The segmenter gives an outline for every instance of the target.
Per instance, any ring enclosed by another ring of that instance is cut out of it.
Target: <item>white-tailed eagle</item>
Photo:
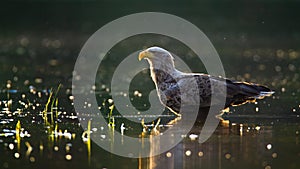
[[[203,109],[215,104],[223,104],[221,103],[211,103],[211,96],[212,94],[211,85],[225,85],[224,90],[213,90],[217,94],[224,94],[226,98],[224,104],[224,110],[231,106],[235,106],[254,101],[257,99],[261,99],[267,96],[271,96],[274,92],[267,87],[257,84],[243,82],[239,82],[219,77],[216,77],[205,74],[195,73],[185,73],[178,70],[175,67],[172,54],[166,50],[159,47],[151,47],[141,52],[140,51],[138,58],[139,60],[146,59],[150,65],[151,76],[156,88],[161,103],[176,114],[179,114],[181,105],[198,105]],[[196,89],[194,85],[190,85],[194,82],[196,82]],[[196,92],[198,96],[194,96]],[[198,99],[194,98],[198,97]]]

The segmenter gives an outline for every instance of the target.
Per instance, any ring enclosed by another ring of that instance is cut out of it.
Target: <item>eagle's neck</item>
[[[158,89],[163,89],[167,82],[168,83],[176,83],[176,80],[175,80],[177,72],[179,72],[175,69],[174,62],[172,61],[168,62],[158,61],[157,60],[153,61],[148,60],[150,65],[151,77],[155,84]]]
[[[174,72],[166,71],[159,69],[151,68],[151,75],[152,79],[155,84],[155,85],[158,90],[159,91],[163,91],[167,89],[169,85],[176,84],[176,80],[174,74]]]
[[[156,84],[167,83],[176,83],[175,77],[173,76],[173,72],[167,72],[163,70],[157,69],[151,69],[151,76],[153,80]]]

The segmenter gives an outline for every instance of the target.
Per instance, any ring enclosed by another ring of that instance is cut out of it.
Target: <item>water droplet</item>
[[[35,80],[35,84],[36,83],[40,84],[41,82],[42,84],[43,80],[42,78],[35,78],[34,82]]]
[[[59,147],[58,146],[54,146],[54,151],[58,151],[59,149]]]
[[[256,54],[254,55],[253,56],[253,60],[257,62],[260,60],[260,56]]]
[[[68,161],[72,159],[72,156],[69,154],[68,153],[65,157],[67,161],[68,159]]]
[[[24,83],[24,85],[29,85],[29,80],[25,80]]]
[[[272,158],[277,158],[278,154],[277,156],[277,153],[273,153],[272,156]]]
[[[166,157],[170,158],[171,156],[172,158],[172,153],[171,152],[167,152],[166,155]]]
[[[70,96],[69,97],[70,100],[74,100],[74,96],[72,95]]]
[[[15,74],[18,70],[19,69],[15,66],[13,66],[12,70]]]
[[[35,157],[31,157],[30,156],[29,161],[33,163],[34,161],[35,163]]]
[[[39,147],[40,151],[43,151],[44,147],[41,143]]]
[[[298,52],[295,51],[291,49],[292,50],[287,51],[290,52],[288,54],[290,59],[294,59],[298,58],[298,54],[299,56]]]
[[[198,137],[198,135],[194,134],[190,134],[189,137],[191,140],[196,140]]]
[[[272,149],[272,144],[267,144],[266,148],[269,150]]]
[[[16,159],[20,158],[20,155],[17,151],[14,155],[14,156]]]
[[[25,47],[28,46],[29,42],[29,39],[25,37],[24,37],[20,39],[20,44]]]
[[[13,150],[14,148],[14,144],[12,143],[10,143],[8,147],[9,147],[10,150]]]
[[[280,49],[276,51],[276,56],[279,58],[283,58],[285,54],[286,53],[282,50]]]
[[[108,99],[108,103],[112,104],[113,103],[113,99]]]
[[[186,156],[191,156],[192,152],[189,150],[188,149],[185,153]]]
[[[245,73],[244,76],[244,78],[249,79],[250,79],[251,75],[249,73]]]
[[[264,168],[267,169],[271,169],[271,166],[268,165]]]
[[[261,128],[260,126],[256,126],[255,128],[258,132]]]
[[[296,68],[293,64],[289,64],[288,67],[289,70],[291,71],[295,71],[296,69]]]
[[[280,72],[281,71],[281,67],[277,65],[276,67],[275,65],[275,70],[276,72]]]
[[[6,86],[7,88],[11,88],[11,83],[7,83]]]
[[[225,157],[226,159],[230,159],[231,158],[231,154],[227,153],[226,152]]]

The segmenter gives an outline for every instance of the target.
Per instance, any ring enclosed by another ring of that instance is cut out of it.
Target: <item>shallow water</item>
[[[132,52],[155,44],[163,46],[182,58],[194,72],[207,72],[201,62],[190,49],[179,41],[164,36],[150,34],[131,37],[115,45],[106,56],[99,68],[93,90],[96,96],[100,110],[84,120],[80,114],[74,110],[72,92],[72,78],[75,62],[81,48],[90,35],[106,23],[121,16],[141,11],[140,5],[127,2],[108,2],[98,3],[91,1],[83,5],[81,1],[58,3],[42,3],[33,1],[29,3],[13,3],[7,2],[0,6],[0,104],[0,168],[131,168],[259,168],[269,169],[278,168],[299,168],[300,146],[300,104],[299,93],[300,51],[299,46],[300,40],[299,31],[300,24],[297,20],[299,3],[294,1],[286,2],[272,2],[234,3],[200,2],[172,4],[167,2],[142,4],[146,11],[156,8],[160,11],[172,13],[188,20],[198,26],[207,35],[220,55],[227,78],[263,84],[276,91],[274,96],[253,103],[231,108],[231,113],[223,115],[224,122],[220,124],[209,140],[202,144],[192,137],[200,133],[203,123],[196,124],[188,134],[182,136],[182,141],[173,148],[159,155],[149,158],[128,158],[115,155],[103,149],[86,137],[88,119],[103,115],[107,121],[112,104],[110,88],[112,76],[120,61]],[[114,109],[112,114],[115,120],[115,132],[119,132],[122,122],[125,126],[125,135],[141,138],[143,127],[139,121],[154,117],[156,121],[147,123],[150,129],[156,124],[158,116],[161,120],[159,130],[161,134],[172,125],[166,124],[176,117],[168,111],[161,115],[154,112],[143,116],[137,112],[147,110],[150,106],[148,99],[149,94],[154,88],[147,69],[133,78],[128,92],[116,91],[122,96],[129,96],[136,109],[132,114],[121,117],[121,111]],[[104,138],[116,138],[105,123],[95,126],[96,121],[91,120],[91,138],[101,131],[110,135],[99,135]],[[46,106],[51,90],[56,91],[59,84],[63,84],[57,95],[58,101],[53,103],[53,112],[47,111],[47,121],[43,112]],[[156,153],[161,142],[156,142],[151,148],[151,154]],[[150,137],[151,130],[147,130],[145,136]],[[84,105],[88,108],[91,104],[87,101]],[[7,17],[7,13],[15,14]],[[79,119],[84,125],[80,124]]]

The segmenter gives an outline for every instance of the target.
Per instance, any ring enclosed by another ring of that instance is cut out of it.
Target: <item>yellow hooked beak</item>
[[[140,61],[145,58],[152,58],[153,56],[154,55],[150,52],[145,50],[145,51],[140,52],[138,58],[139,62]]]

